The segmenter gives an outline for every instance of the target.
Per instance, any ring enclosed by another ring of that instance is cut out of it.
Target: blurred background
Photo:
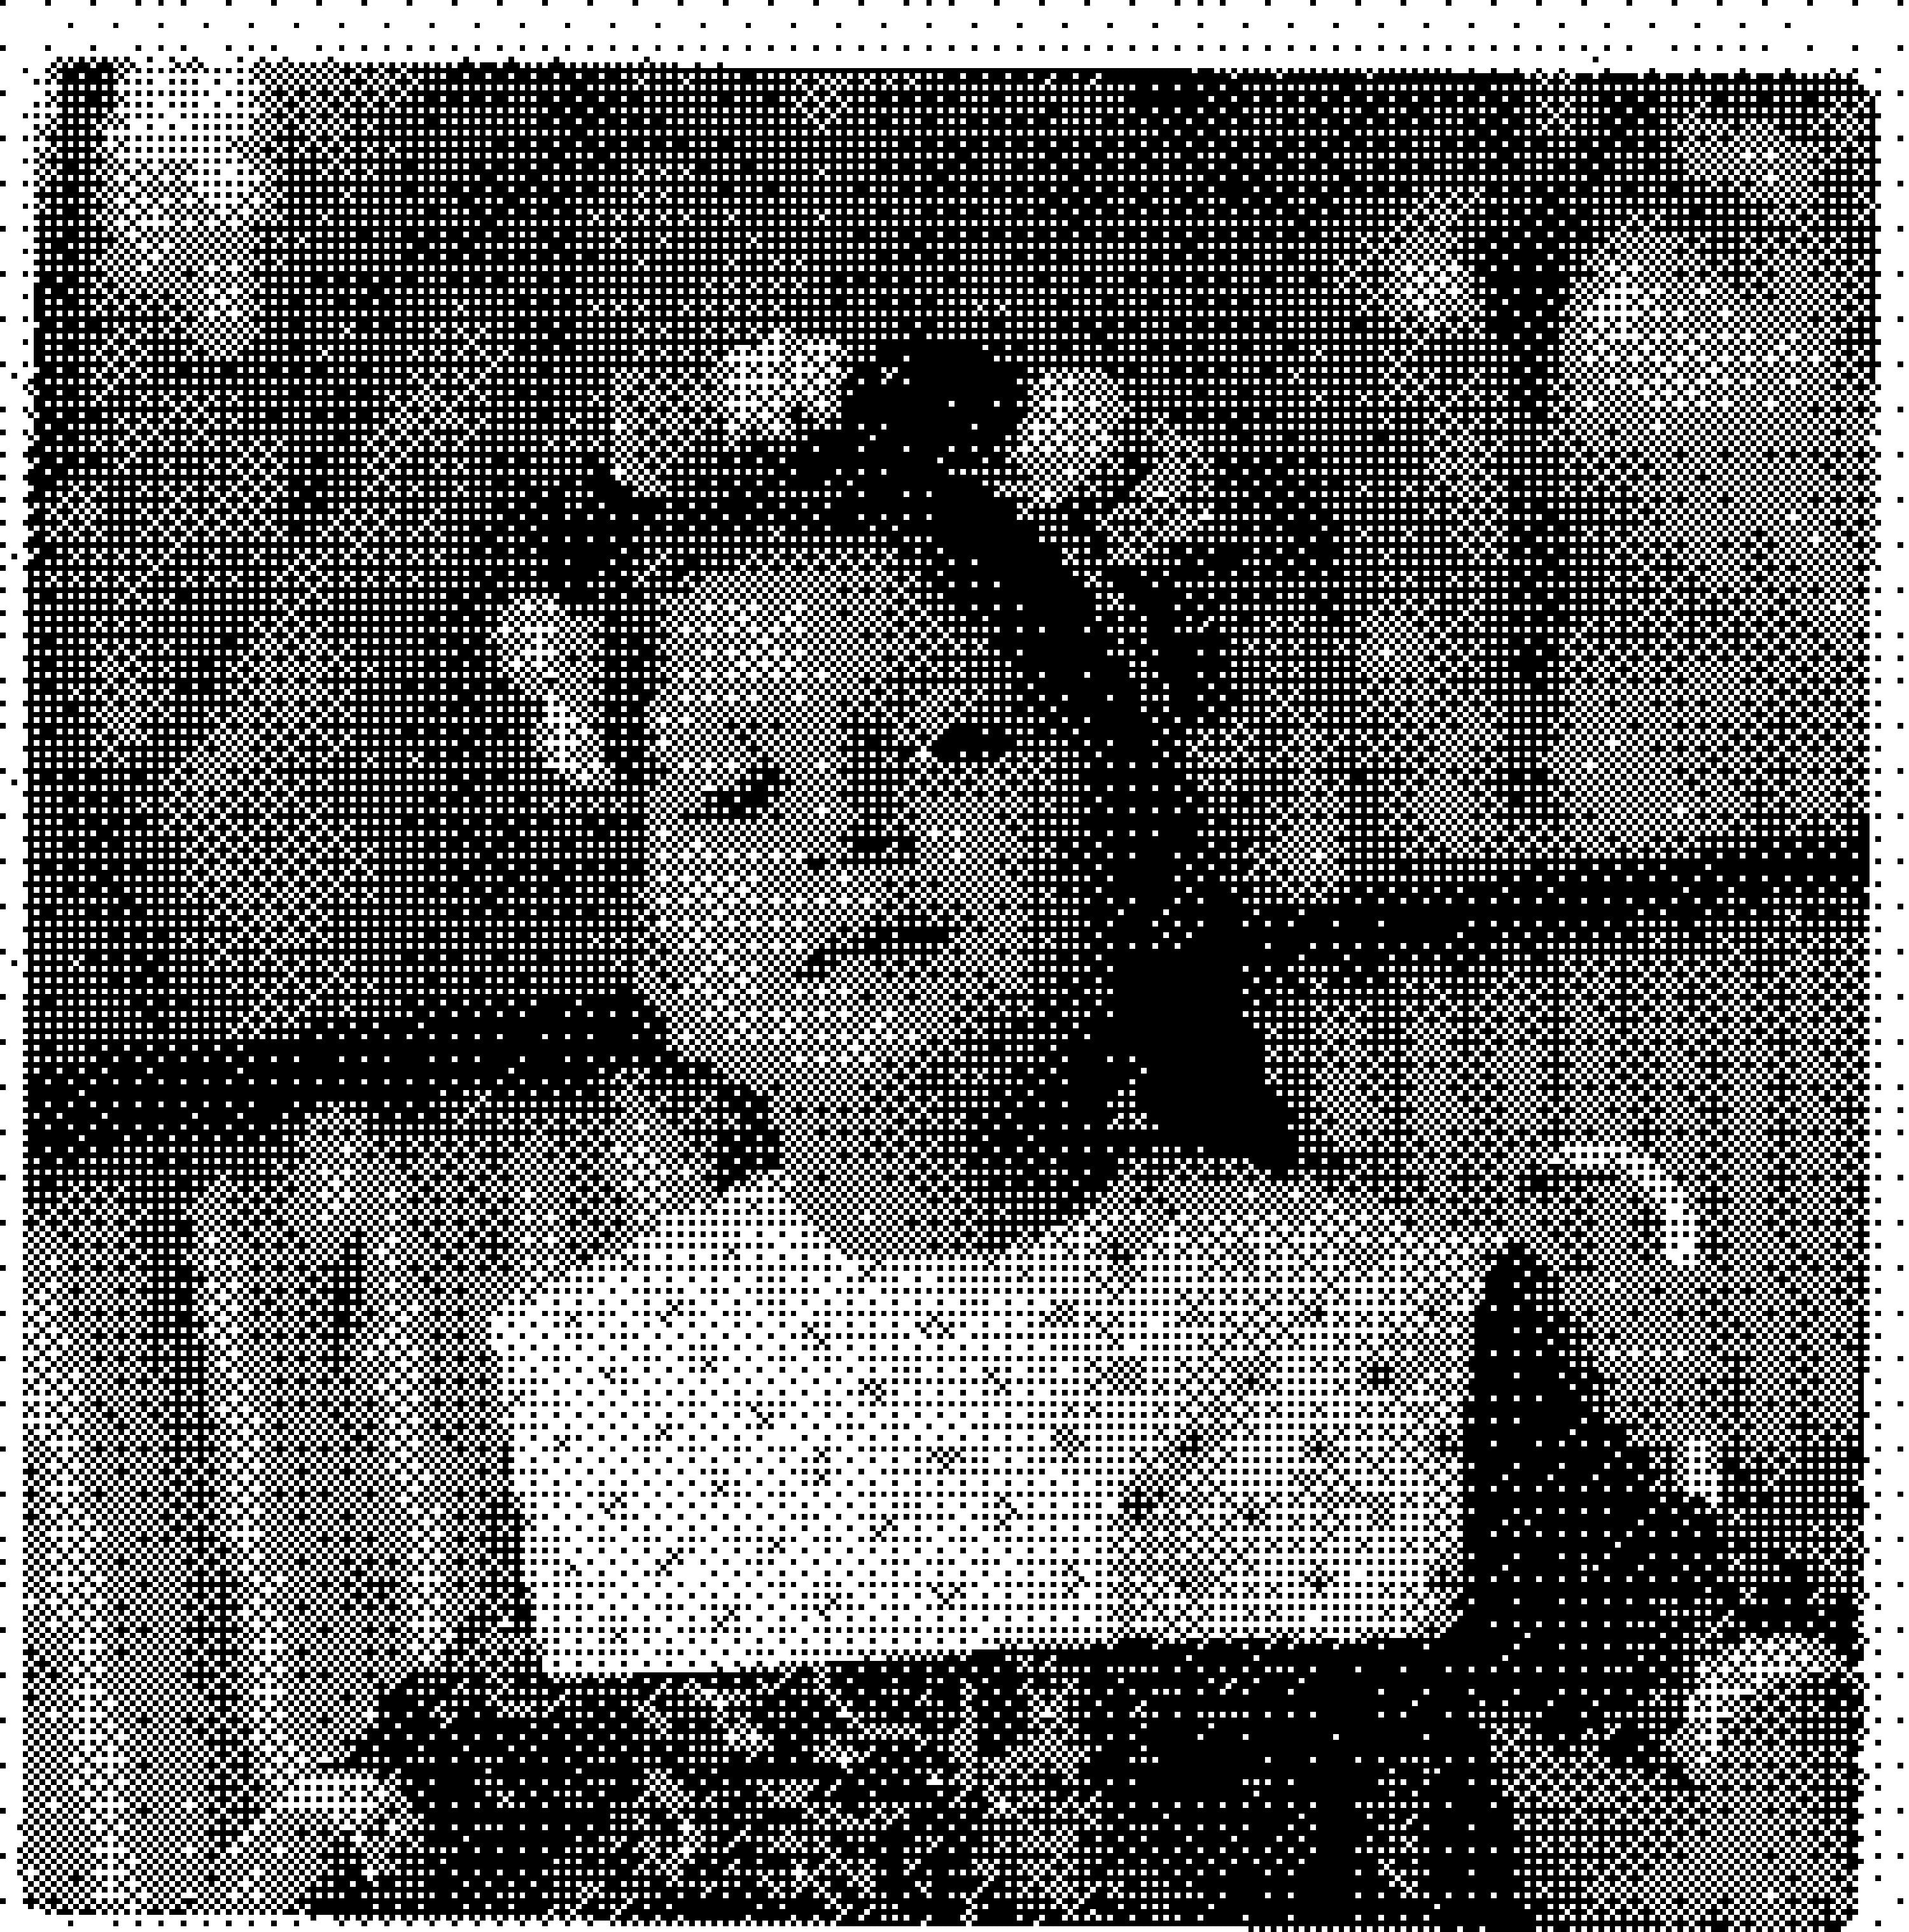
[[[104,65],[63,68],[40,170],[31,760],[37,1748],[54,1798],[34,1820],[39,1895],[63,1910],[179,1904],[272,1784],[350,1736],[378,1685],[434,1652],[485,1581],[466,1529],[494,1485],[474,1336],[490,1306],[745,1157],[654,1082],[617,931],[630,867],[620,830],[550,784],[486,632],[513,586],[523,506],[641,437],[644,372],[694,370],[773,329],[872,344],[911,334],[980,341],[1038,367],[1103,368],[1225,455],[1216,514],[1163,580],[1201,694],[1213,821],[1262,922],[1256,1010],[1309,1159],[1362,1178],[1413,1214],[1502,1226],[1534,1162],[1569,1144],[1640,1151],[1688,1196],[1703,1236],[1696,1265],[1667,1272],[1622,1234],[1590,1241],[1574,1292],[1628,1421],[1728,1515],[1746,1576],[1830,1618],[1854,1592],[1859,1455],[1867,576],[1873,542],[1874,118],[1859,87],[1826,79],[965,74]]]

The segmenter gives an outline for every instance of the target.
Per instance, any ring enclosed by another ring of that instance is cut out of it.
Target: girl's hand
[[[292,1915],[308,1911],[314,1899],[359,1867],[356,1849],[350,1835],[332,1821],[308,1814],[275,1810],[260,1820],[221,1856],[215,1873],[209,1909],[227,1913]]]
[[[1527,1725],[1508,1722],[1493,1726],[1494,1752],[1517,1823],[1522,1891],[1544,1927],[1582,1932],[1601,1926],[1769,1928],[1773,1932],[1841,1926],[1853,1905],[1855,1772],[1860,1702],[1847,1674],[1812,1670],[1778,1675],[1755,1667],[1739,1673],[1727,1657],[1713,1676],[1743,1677],[1740,1687],[1698,1692],[1685,1723],[1659,1758],[1622,1765],[1592,1741],[1565,1749],[1547,1744]]]
[[[297,1782],[222,1856],[215,1875],[209,1909],[230,1912],[292,1914],[309,1910],[314,1898],[356,1874],[379,1868],[416,1829],[416,1821],[398,1792],[368,1773],[321,1770]]]

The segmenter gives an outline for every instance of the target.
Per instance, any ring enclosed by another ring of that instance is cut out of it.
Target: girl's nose
[[[811,854],[811,866],[819,871],[831,865],[904,865],[914,862],[919,851],[907,783],[908,767],[904,759],[872,735],[854,744],[844,764],[827,832],[826,852]]]

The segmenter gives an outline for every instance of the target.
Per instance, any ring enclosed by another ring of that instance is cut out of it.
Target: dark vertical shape
[[[1726,1555],[1718,1524],[1695,1503],[1667,1492],[1610,1416],[1596,1375],[1553,1280],[1527,1250],[1512,1249],[1490,1269],[1478,1323],[1473,1387],[1466,1424],[1467,1602],[1453,1642],[1482,1707],[1511,1706],[1553,1740],[1571,1741],[1627,1719],[1647,1696],[1661,1696],[1692,1680],[1701,1645],[1727,1612]]]
[[[34,432],[29,467],[29,501],[38,509],[75,469],[94,432],[88,328],[97,211],[95,161],[101,129],[113,104],[115,83],[112,63],[91,60],[62,62],[53,70],[54,100],[35,182],[35,334]]]

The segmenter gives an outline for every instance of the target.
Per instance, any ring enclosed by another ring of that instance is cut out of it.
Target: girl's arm
[[[534,1660],[518,1621],[502,1611],[476,1618],[443,1660],[384,1694],[373,1723],[350,1750],[288,1781],[221,1860],[211,1906],[230,1912],[366,1912],[451,1910],[472,1886],[470,1873],[455,1869],[458,1851],[488,1868],[478,1906],[502,1900],[525,1862],[495,1842],[464,1841],[454,1798],[458,1791],[479,1792],[493,1816],[527,1811],[520,1801],[531,1793],[539,1701],[520,1692],[534,1673]]]
[[[1858,1703],[1853,1671],[1826,1636],[1799,1628],[1757,1630],[1728,1576],[1721,1523],[1706,1503],[1672,1489],[1618,1425],[1552,1274],[1521,1248],[1502,1257],[1487,1280],[1467,1440],[1469,1604],[1453,1640],[1491,1736],[1495,1767],[1515,1826],[1521,1888],[1544,1927],[1640,1922],[1838,1924],[1853,1868],[1853,1786]]]
[[[623,1081],[589,1106],[533,1110],[518,1099],[485,1097],[397,1150],[378,1185],[349,1190],[356,1292],[350,1336],[328,1352],[317,1325],[287,1348],[261,1344],[260,1322],[234,1321],[230,1359],[245,1372],[221,1411],[230,1422],[221,1464],[230,1488],[296,1496],[307,1522],[248,1510],[257,1535],[233,1538],[233,1556],[273,1557],[289,1538],[295,1557],[239,1564],[240,1578],[270,1584],[312,1559],[336,1515],[353,1518],[329,1569],[331,1592],[307,1588],[305,1600],[358,1606],[358,1624],[329,1630],[338,1667],[293,1724],[276,1722],[261,1781],[260,1816],[222,1859],[217,1890],[237,1909],[294,1909],[347,1874],[374,1878],[419,1839],[443,1842],[426,1800],[457,1786],[461,1764],[483,1757],[501,1792],[516,1747],[512,1684],[527,1679],[496,1372],[485,1341],[485,1317],[506,1300],[563,1273],[583,1252],[626,1238],[711,1182],[662,1126],[641,1081]],[[287,1304],[314,1270],[312,1256],[288,1253],[247,1222],[218,1243],[218,1279],[243,1283],[242,1306],[284,1327]],[[284,1419],[257,1398],[263,1384],[310,1411],[314,1389],[330,1390],[340,1416],[321,1415],[311,1456],[288,1472],[281,1455],[251,1453],[261,1430],[278,1447]],[[357,1512],[318,1510],[347,1471],[357,1483]],[[245,1592],[253,1623],[284,1593]],[[277,1699],[254,1697],[250,1717],[283,1718]],[[289,1217],[307,1240],[321,1217],[305,1211]],[[263,1645],[277,1668],[284,1647]],[[292,1186],[295,1200],[325,1190]]]
[[[1487,1708],[1517,1716],[1557,1742],[1620,1731],[1672,1711],[1692,1688],[1730,1608],[1722,1528],[1703,1504],[1668,1486],[1614,1418],[1597,1368],[1564,1302],[1557,1276],[1526,1247],[1513,1246],[1489,1270],[1478,1320],[1473,1382],[1466,1424],[1467,1606],[1455,1635],[1472,1684]]]

